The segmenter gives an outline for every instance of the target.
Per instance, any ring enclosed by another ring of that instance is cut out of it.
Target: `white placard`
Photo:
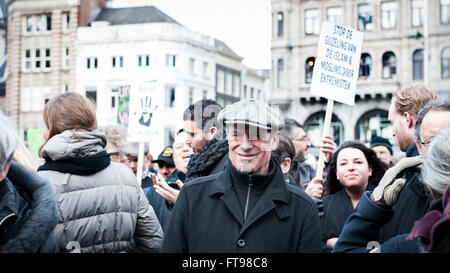
[[[153,137],[159,134],[154,125],[156,119],[158,119],[158,106],[156,98],[156,85],[153,81],[149,83],[136,83],[131,85],[130,90],[129,118],[128,129],[128,141],[137,142],[148,141]]]
[[[311,86],[311,94],[350,105],[354,104],[355,91],[359,75],[360,58],[363,39],[363,33],[344,26],[324,21],[323,23],[319,41],[317,57],[315,61]]]

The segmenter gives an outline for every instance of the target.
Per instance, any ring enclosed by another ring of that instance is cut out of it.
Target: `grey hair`
[[[115,146],[119,149],[123,151],[126,149],[127,142],[126,137],[127,139],[127,128],[122,125],[118,124],[111,124],[113,125],[108,125],[100,128],[104,130],[108,142]]]
[[[427,103],[418,113],[416,121],[414,125],[414,133],[417,141],[421,143],[420,135],[420,131],[422,123],[423,120],[426,114],[431,111],[439,111],[437,112],[446,111],[450,111],[450,97],[445,97],[445,98],[433,100]]]
[[[438,194],[442,195],[450,181],[449,179],[450,175],[450,128],[445,128],[439,131],[439,132],[432,140],[428,151],[424,158],[423,168],[421,172],[424,184],[428,186],[434,190]]]
[[[17,129],[7,116],[0,109],[0,171],[2,171],[11,160],[17,147],[19,143],[19,138]]]

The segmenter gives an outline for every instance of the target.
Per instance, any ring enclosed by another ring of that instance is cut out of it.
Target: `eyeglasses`
[[[431,136],[428,140],[424,141],[423,142],[420,138],[418,139],[420,144],[423,146],[428,148],[428,146],[429,146],[431,142],[434,137],[435,136]]]

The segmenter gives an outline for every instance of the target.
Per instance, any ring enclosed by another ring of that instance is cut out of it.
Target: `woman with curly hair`
[[[363,194],[367,190],[373,190],[376,186],[386,170],[387,165],[378,159],[375,152],[360,142],[352,141],[346,141],[338,147],[331,160],[327,177],[324,183],[324,195],[323,199],[324,205],[324,216],[322,220],[322,240],[327,246],[325,251],[328,252],[333,248],[348,216],[354,212]]]

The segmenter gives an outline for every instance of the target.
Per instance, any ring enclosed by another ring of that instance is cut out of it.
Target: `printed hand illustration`
[[[153,115],[153,112],[155,112],[157,107],[156,103],[152,108],[152,100],[150,97],[146,96],[141,98],[141,116],[139,120],[139,123],[142,125],[149,127],[151,123],[151,119]]]

